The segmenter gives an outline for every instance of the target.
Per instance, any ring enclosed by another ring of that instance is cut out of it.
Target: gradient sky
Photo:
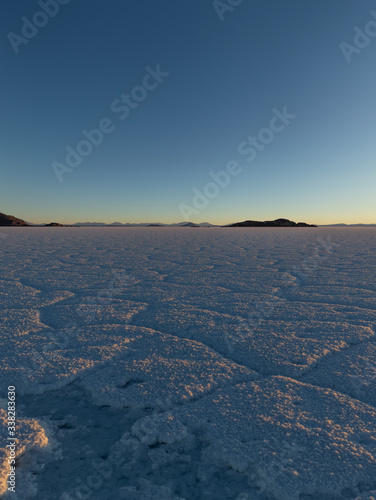
[[[340,42],[354,45],[355,27],[364,28],[373,18],[374,1],[314,0],[245,0],[222,14],[222,21],[212,0],[136,0],[67,0],[28,43],[18,42],[16,54],[7,34],[22,36],[23,16],[30,20],[41,8],[35,0],[9,0],[3,3],[0,21],[2,70],[0,182],[0,211],[34,222],[177,222],[183,220],[179,205],[192,206],[194,187],[202,192],[206,184],[213,181],[208,173],[224,170],[229,161],[238,161],[241,171],[202,208],[188,218],[195,222],[227,223],[247,219],[265,220],[281,217],[313,223],[376,223],[376,143],[376,37],[346,60]],[[60,183],[51,165],[55,161],[65,164],[66,146],[74,148],[85,138],[80,131],[95,129],[103,118],[111,119],[114,130],[73,170],[64,174]],[[264,147],[250,163],[238,151],[238,145],[269,125],[275,108],[281,111],[285,108],[296,117]],[[148,67],[157,68],[168,74],[124,120],[111,107],[113,102],[142,83]],[[36,15],[42,25],[45,17]]]

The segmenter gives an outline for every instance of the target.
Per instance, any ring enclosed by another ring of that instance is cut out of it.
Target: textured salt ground
[[[358,498],[371,498],[375,487],[374,415],[375,241],[374,230],[320,230],[321,243],[317,241],[318,232],[210,229],[194,233],[186,229],[168,230],[80,229],[25,229],[24,233],[7,230],[9,237],[1,240],[0,252],[8,250],[6,265],[0,268],[0,295],[5,305],[1,333],[2,371],[1,388],[12,383],[19,388],[21,415],[46,429],[50,445],[23,451],[18,468],[23,489],[20,498],[28,498],[37,487],[37,498],[61,498],[64,491],[77,498],[76,489],[93,475],[91,456],[96,456],[105,469],[113,450],[118,450],[119,464],[97,490],[92,484],[91,498],[212,498],[241,499],[290,498],[311,499]],[[325,257],[303,278],[305,260],[319,253]],[[261,324],[248,328],[257,306],[267,312]],[[284,298],[270,304],[270,294],[282,290]],[[113,283],[113,272],[121,270],[124,279]],[[334,243],[325,251],[326,239],[329,233]],[[320,408],[327,408],[331,418],[324,417]],[[289,400],[303,400],[292,408]],[[71,458],[78,468],[68,466]],[[117,432],[102,432],[112,427]],[[73,434],[80,446],[72,443]]]
[[[313,384],[334,389],[366,403],[376,408],[376,344],[375,339],[369,342],[364,342],[360,345],[354,346],[332,357],[329,355],[327,360],[323,360],[312,372],[302,376],[301,380]]]
[[[62,387],[76,378],[80,374],[85,376],[86,386],[93,386],[93,394],[106,393],[108,401],[113,405],[122,407],[134,388],[124,392],[123,387],[135,379],[139,381],[138,385],[147,401],[146,406],[152,404],[157,395],[164,400],[172,398],[179,402],[182,398],[186,400],[224,385],[237,383],[238,381],[257,378],[257,374],[224,358],[201,343],[176,337],[140,327],[112,325],[88,326],[70,338],[67,346],[56,349],[48,349],[39,355],[32,347],[39,343],[50,348],[51,341],[46,332],[29,333],[26,338],[19,340],[15,348],[9,339],[9,345],[13,347],[13,356],[8,358],[8,365],[1,373],[2,386],[15,385],[19,394],[38,393]],[[142,404],[141,392],[137,396],[134,403]],[[104,364],[106,369],[99,370]]]
[[[140,314],[137,320],[138,324],[146,326],[151,326],[172,334],[201,341],[238,362],[265,375],[280,374],[291,376],[297,376],[303,373],[318,361],[327,356],[374,337],[374,330],[368,326],[354,325],[344,322],[336,321],[314,321],[314,323],[296,319],[294,321],[276,320],[263,321],[260,326],[252,327],[249,321],[239,316],[236,317],[190,307],[162,305],[158,308],[148,309]],[[290,306],[284,301],[274,312],[276,316],[280,315],[287,317],[282,311]],[[177,315],[185,311],[184,315]]]
[[[133,427],[133,431],[141,441],[149,446],[158,444],[165,448],[190,439],[194,428],[198,435],[204,436],[207,444],[204,453],[213,464],[228,465],[235,470],[246,474],[252,479],[267,493],[281,500],[298,499],[301,493],[307,494],[324,495],[330,492],[339,496],[350,486],[370,483],[372,478],[376,477],[376,435],[376,412],[374,408],[336,392],[301,383],[291,379],[280,377],[272,377],[261,381],[240,384],[228,390],[218,390],[214,395],[164,414],[139,420]]]
[[[49,460],[45,460],[43,471],[43,487],[38,489],[38,500],[48,500],[55,498],[85,498],[99,498],[104,500],[116,498],[138,499],[149,498],[157,499],[200,498],[214,498],[218,492],[218,498],[230,498],[246,491],[252,491],[252,499],[260,500],[264,498],[257,487],[250,487],[245,476],[227,467],[213,467],[201,458],[202,446],[201,441],[193,442],[183,450],[176,450],[174,463],[168,453],[142,444],[132,431],[132,426],[139,420],[148,416],[157,415],[161,410],[152,409],[119,409],[93,404],[89,393],[76,381],[68,386],[58,391],[50,392],[47,399],[44,394],[23,397],[22,410],[26,409],[33,418],[45,420],[48,414],[49,425],[53,431],[55,448],[50,453]],[[31,476],[25,486],[31,491],[40,476],[40,463],[35,460],[26,466]],[[185,493],[181,496],[172,492],[177,490]]]

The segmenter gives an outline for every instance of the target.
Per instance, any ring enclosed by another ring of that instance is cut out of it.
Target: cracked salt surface
[[[298,500],[374,499],[376,487],[376,280],[375,229],[213,228],[193,232],[188,228],[6,228],[8,236],[1,244],[0,291],[1,308],[0,339],[1,348],[0,397],[5,398],[8,385],[16,386],[19,438],[16,493],[5,494],[5,498],[71,499],[82,498],[171,499]],[[5,406],[1,399],[0,430],[1,494],[5,493],[7,464]]]

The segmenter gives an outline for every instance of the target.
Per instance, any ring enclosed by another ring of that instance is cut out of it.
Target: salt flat
[[[0,381],[1,493],[6,498],[70,499],[75,498],[291,500],[376,499],[376,229],[364,228],[105,228],[2,228],[0,242],[0,327],[1,363]],[[8,385],[16,387],[19,437],[16,493],[6,493],[7,460],[5,411]]]

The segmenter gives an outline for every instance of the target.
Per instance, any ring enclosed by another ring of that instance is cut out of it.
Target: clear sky
[[[3,3],[0,20],[2,73],[0,174],[0,211],[34,222],[178,222],[184,219],[199,222],[226,223],[248,219],[266,220],[281,217],[318,224],[376,222],[375,186],[376,182],[376,11],[372,0],[216,0],[134,0],[61,0],[59,5],[53,0],[9,0]],[[104,131],[85,137],[84,133],[100,127]],[[227,169],[232,172],[213,178],[209,175]],[[369,35],[358,35],[367,28]]]

